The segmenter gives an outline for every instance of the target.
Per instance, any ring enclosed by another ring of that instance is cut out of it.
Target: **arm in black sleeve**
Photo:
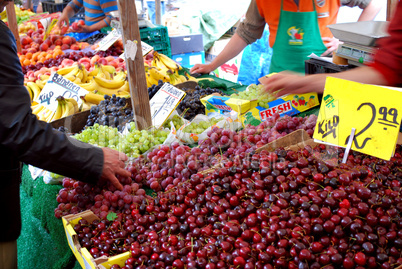
[[[17,54],[15,41],[11,32],[3,22],[0,22],[0,68],[1,72],[0,79],[0,148],[5,148],[14,158],[41,168],[79,180],[94,183],[100,178],[103,167],[103,153],[101,149],[81,142],[69,137],[64,134],[53,129],[51,125],[41,121],[37,120],[36,116],[32,114],[29,97],[23,83],[23,74]]]

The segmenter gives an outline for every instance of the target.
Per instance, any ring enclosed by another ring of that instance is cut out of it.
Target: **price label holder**
[[[400,100],[402,100],[402,89],[363,84],[335,78],[328,77],[326,81],[322,102],[313,137],[316,142],[335,145],[342,147],[346,147],[351,136],[352,129],[355,128],[355,133],[351,145],[351,149],[357,151],[383,159],[388,160],[393,156],[395,149],[402,117],[402,106]]]
[[[57,23],[58,21],[57,19],[53,19],[50,23],[50,24],[46,29],[46,31],[44,35],[43,40],[46,40],[48,37],[51,31]]]
[[[38,97],[35,101],[43,105],[50,110],[55,112],[57,108],[58,104],[57,97],[62,96],[65,98],[74,98],[77,102],[79,107],[83,103],[80,97],[85,95],[89,92],[84,89],[60,75],[54,72],[49,78],[46,84]]]
[[[160,128],[169,117],[171,113],[175,110],[178,105],[185,96],[186,94],[185,92],[175,87],[168,83],[165,83],[152,98],[150,101],[151,115],[154,128]]]
[[[110,33],[101,40],[100,40],[98,44],[100,46],[95,50],[98,51],[105,51],[113,45],[117,40],[121,38],[121,34],[119,30],[115,29],[113,29]]]
[[[142,41],[141,42],[142,53],[143,57],[145,56],[154,49],[153,47],[146,43]],[[125,52],[123,52],[119,57],[124,60],[125,60],[126,56],[125,58]]]

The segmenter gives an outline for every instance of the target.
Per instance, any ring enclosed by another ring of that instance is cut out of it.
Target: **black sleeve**
[[[32,114],[29,96],[23,84],[23,75],[16,50],[16,46],[14,38],[11,32],[3,22],[0,22],[0,95],[0,140],[1,146],[11,152],[13,156],[9,156],[19,160],[47,170],[53,172],[76,179],[92,183],[96,183],[100,176],[103,168],[103,153],[101,149],[81,142],[69,137],[64,134],[53,129],[51,125],[41,121],[37,120],[36,116]]]

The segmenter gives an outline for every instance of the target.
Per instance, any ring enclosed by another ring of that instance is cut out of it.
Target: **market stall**
[[[397,104],[402,92],[329,77],[323,95],[312,92],[279,96],[264,91],[264,82],[270,75],[262,77],[259,84],[242,85],[211,75],[193,76],[187,68],[172,60],[166,26],[139,28],[135,6],[120,0],[118,17],[109,31],[78,35],[72,28],[60,29],[54,26],[55,13],[33,16],[18,26],[12,19],[8,21],[21,42],[20,59],[33,114],[40,120],[50,123],[54,129],[85,143],[119,150],[129,157],[125,169],[131,172],[131,177],[119,178],[123,190],[105,182],[96,185],[85,183],[24,164],[21,187],[22,232],[18,242],[19,268],[340,268],[402,268],[402,194],[401,185],[402,141],[398,138],[401,119]],[[362,52],[373,53],[370,44],[360,50],[360,57],[367,58]],[[352,53],[349,60],[359,63],[359,58]],[[352,46],[346,42],[341,48],[345,51]]]

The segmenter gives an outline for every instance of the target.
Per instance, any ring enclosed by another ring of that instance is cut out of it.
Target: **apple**
[[[68,26],[63,26],[61,29],[61,35],[62,35],[66,34],[68,30]]]
[[[57,39],[54,43],[54,45],[56,45],[57,47],[57,45],[61,46],[63,44],[61,39]]]
[[[70,47],[70,49],[75,50],[79,50],[79,46],[76,44],[72,44]]]
[[[83,20],[78,20],[77,24],[82,26],[85,25],[85,21]]]

